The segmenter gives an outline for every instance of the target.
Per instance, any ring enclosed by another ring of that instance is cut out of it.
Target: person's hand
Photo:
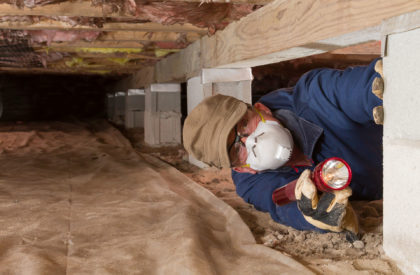
[[[382,77],[376,77],[373,82],[372,85],[372,93],[382,100],[383,100],[384,84],[383,77],[384,79],[383,72],[383,64],[382,59],[379,59],[376,63],[374,68],[377,73]],[[382,105],[380,106],[376,106],[373,110],[373,117],[376,124],[378,124],[383,125],[384,117],[384,110]]]
[[[350,231],[356,234],[358,233],[358,223],[356,215],[348,200],[352,193],[352,190],[348,187],[342,190],[335,191],[328,193],[323,193],[318,199],[318,192],[316,187],[311,178],[311,170],[305,170],[298,179],[295,189],[295,194],[297,201],[298,207],[307,221],[318,228],[335,232],[340,232],[344,230]]]

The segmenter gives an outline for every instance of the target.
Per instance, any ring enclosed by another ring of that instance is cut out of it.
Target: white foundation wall
[[[385,89],[384,98],[385,121],[384,128],[384,220],[383,226],[384,234],[384,249],[387,255],[396,261],[401,270],[406,274],[420,274],[420,111],[420,27],[407,31],[388,35],[384,60]]]
[[[114,96],[114,110],[113,114],[112,121],[118,125],[124,125],[125,121],[125,101],[126,93],[122,91],[118,92],[116,92]]]
[[[224,83],[214,83],[213,86],[213,94],[221,94],[234,97],[243,101],[247,103],[252,104],[252,101],[251,80],[247,80],[245,81],[232,82]]]
[[[107,118],[110,120],[112,120],[114,116],[115,108],[115,95],[113,94],[107,94],[107,103],[106,101],[107,109]]]
[[[175,145],[181,143],[181,99],[180,90],[181,92],[180,84],[174,83],[169,83],[165,84],[152,84],[145,88],[145,105],[144,120],[145,142],[150,145],[160,146],[165,145]]]
[[[144,121],[145,99],[145,93],[143,89],[128,89],[125,99],[125,128],[144,128]]]

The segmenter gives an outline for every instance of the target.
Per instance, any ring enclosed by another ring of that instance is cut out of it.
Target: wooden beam
[[[168,57],[163,59],[156,64],[156,70],[155,68],[156,75],[155,77],[158,83],[162,82],[177,81],[183,81],[189,78],[199,74],[202,68],[204,68],[202,62],[202,55],[201,46],[202,40],[198,40],[198,41],[190,45],[186,48],[177,53],[173,54]],[[138,74],[137,78],[142,78],[142,76]]]
[[[144,67],[137,72],[126,78],[120,81],[117,85],[117,90],[121,91],[125,91],[129,89],[145,88],[146,87],[151,84],[156,83],[155,72],[155,67],[153,66],[146,66],[148,67]]]
[[[64,48],[95,48],[99,49],[102,48],[121,48],[126,49],[131,48],[136,49],[140,48],[144,48],[144,44],[139,41],[94,41],[90,42],[82,41],[74,41],[72,42],[52,42],[48,47],[55,49]]]
[[[6,21],[0,22],[0,29],[29,30],[81,30],[104,31],[131,31],[154,32],[194,32],[202,34],[207,34],[208,30],[207,28],[200,28],[188,23],[183,24],[165,25],[153,22],[143,23],[104,23],[102,27],[99,28],[94,26],[80,25],[76,25],[74,26],[67,22],[59,21],[47,18],[43,18],[41,21],[33,23],[25,21],[21,22],[17,21]]]
[[[379,41],[371,41],[373,42],[369,42],[353,46],[343,48],[336,50],[331,51],[330,53],[333,54],[357,55],[376,55],[380,56],[381,54],[381,42]]]
[[[90,68],[18,68],[4,67],[0,67],[0,72],[6,73],[10,73],[17,74],[15,73],[26,74],[62,74],[66,75],[71,74],[80,74],[103,75],[129,75],[133,73],[133,69],[129,68],[128,69],[124,68],[116,68],[112,69],[105,67],[100,67],[92,69]]]
[[[69,71],[105,71],[112,72],[110,71],[132,73],[141,69],[145,66],[144,64],[124,65],[114,65],[100,64],[96,64],[68,66],[64,65],[66,64],[48,64],[48,68],[37,68],[35,69],[41,70],[45,69],[46,70]],[[27,68],[26,70],[30,71],[34,69],[35,68]]]
[[[315,53],[328,51],[374,40],[379,40],[379,27],[382,20],[419,9],[420,1],[400,0],[389,1],[373,0],[360,1],[356,0],[342,1],[338,0],[330,1],[315,0],[303,1],[284,1],[278,0],[249,15],[245,19],[230,25],[223,31],[208,39],[206,45],[208,50],[204,52],[204,66],[213,67],[236,63],[296,47],[307,48]],[[371,32],[365,29],[379,26]],[[209,46],[216,46],[216,49],[209,50]],[[340,37],[350,33],[350,37]]]
[[[104,58],[127,59],[139,59],[156,60],[160,60],[161,58],[156,56],[154,52],[148,52],[148,54],[144,53],[128,52],[102,52],[98,50],[97,52],[77,51],[62,51],[64,50],[57,51],[53,50],[49,50],[48,53],[50,54],[54,52],[65,53],[71,54],[71,55],[75,57],[86,58]],[[37,52],[45,52],[44,50],[40,51],[38,50],[34,50]]]
[[[123,67],[128,69],[137,70],[141,68],[151,61],[145,60],[133,59],[133,60],[122,58],[116,58],[108,57],[110,58],[96,57],[91,57],[85,58],[74,56],[69,56],[71,57],[66,57],[57,61],[48,63],[46,68],[89,68],[93,69],[105,67],[110,69],[117,68],[123,68]]]
[[[55,52],[62,53],[66,53],[79,56],[80,57],[101,57],[105,58],[109,57],[118,58],[134,58],[145,59],[158,60],[171,53],[179,51],[180,50],[152,49],[154,48],[147,49],[139,48],[97,48],[75,47],[53,47],[41,46],[39,47],[35,46],[33,48],[35,52],[40,53],[45,53],[50,54]]]
[[[157,60],[162,59],[153,55],[137,54],[136,53],[123,55],[116,53],[102,53],[104,54],[86,53],[80,52],[75,55],[82,58],[103,58],[122,59],[120,60],[127,59],[131,60],[136,59],[155,60]]]
[[[168,32],[152,32],[130,31],[108,31],[100,35],[99,40],[102,41],[152,41],[173,42],[177,41],[181,39],[187,42],[193,42],[200,39],[201,35],[197,33],[193,32],[184,33]]]
[[[116,85],[114,89],[116,91],[126,91],[129,89],[133,89],[144,88],[152,84],[157,82],[155,76],[155,67],[153,66],[148,66],[144,67],[138,71],[120,80]]]
[[[381,21],[388,18],[420,9],[420,1],[400,0],[387,1],[377,0],[308,0],[304,1],[294,0],[276,0],[236,22],[232,23],[224,30],[218,32],[211,37],[203,37],[188,48],[161,61],[156,64],[156,78],[161,82],[166,82],[188,76],[203,68],[228,67],[249,67],[273,63],[326,52],[363,43],[380,40],[380,27]],[[198,52],[192,55],[187,53],[194,46]],[[200,61],[195,60],[194,56],[199,56]]]
[[[190,43],[200,39],[201,35],[199,33],[191,32],[186,33],[166,32],[153,32],[131,31],[108,31],[100,33],[98,37],[95,42],[99,41],[126,42],[132,41],[143,42],[175,42],[180,41],[184,43]]]

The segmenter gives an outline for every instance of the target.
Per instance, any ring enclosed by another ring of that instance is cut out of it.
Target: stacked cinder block
[[[384,249],[387,255],[394,259],[405,274],[420,274],[420,152],[420,25],[410,24],[405,31],[403,25],[411,18],[407,17],[392,21],[395,28],[399,28],[398,32],[393,31],[388,33],[384,61],[385,88],[384,97],[385,120],[384,129],[384,234]]]
[[[111,120],[118,125],[124,125],[125,117],[125,101],[126,93],[122,91],[114,93],[114,98],[113,102],[114,110],[113,115],[111,119]]]
[[[125,117],[125,128],[144,128],[144,121],[145,99],[145,93],[143,89],[129,89],[127,92],[125,100],[126,100]]]
[[[145,88],[145,126],[144,124],[145,131],[145,142],[150,145],[181,144],[181,94],[180,96],[181,89],[180,84],[174,83],[169,83],[167,84],[152,84]]]

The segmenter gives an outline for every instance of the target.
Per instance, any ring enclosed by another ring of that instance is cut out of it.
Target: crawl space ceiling
[[[49,73],[110,75],[115,76],[133,73],[145,66],[149,66],[173,53],[178,52],[203,36],[210,36],[223,29],[230,23],[239,19],[267,4],[268,0],[234,0],[230,2],[200,2],[196,0],[176,1],[112,0],[83,0],[73,1],[51,0],[0,0],[0,72],[45,74]]]

